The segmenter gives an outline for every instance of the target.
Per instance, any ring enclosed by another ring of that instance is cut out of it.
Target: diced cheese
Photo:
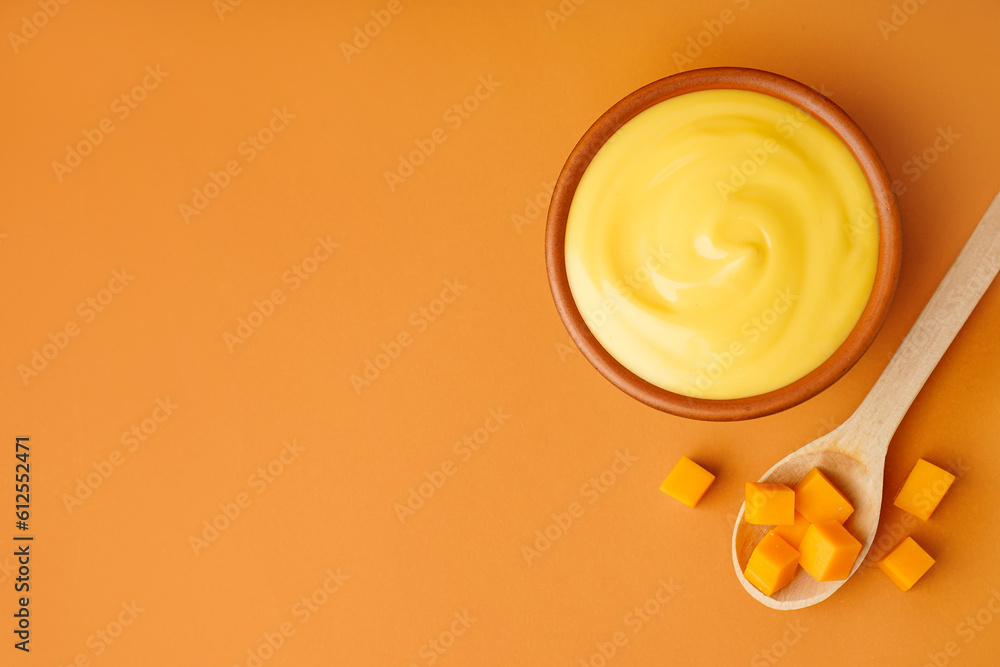
[[[800,563],[804,569],[818,581],[845,580],[850,573],[861,549],[862,544],[836,520],[831,519],[811,524],[806,531],[800,546]]]
[[[794,548],[798,549],[804,536],[806,531],[810,524],[799,512],[794,512],[794,523],[790,525],[778,525],[770,531],[783,539]]]
[[[955,476],[949,472],[937,466],[919,458],[894,500],[894,505],[923,520],[927,520],[933,513],[943,497],[955,480]]]
[[[744,517],[748,523],[759,525],[790,525],[794,524],[795,508],[795,493],[790,487],[780,483],[745,483],[745,504]]]
[[[795,509],[799,512],[811,523],[815,523],[831,519],[843,524],[854,510],[852,505],[836,486],[832,484],[818,468],[813,468],[795,487]]]
[[[878,563],[878,567],[903,591],[909,590],[929,569],[936,561],[910,537],[907,537],[888,554],[883,560]]]
[[[769,532],[758,544],[752,553],[744,573],[745,578],[767,596],[771,596],[791,581],[795,574],[799,560],[799,552],[782,539]]]
[[[715,476],[687,457],[682,457],[674,467],[659,488],[664,492],[690,507],[695,507],[699,501],[714,481]]]

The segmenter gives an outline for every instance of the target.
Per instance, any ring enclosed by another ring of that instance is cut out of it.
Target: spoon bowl
[[[1000,197],[999,193],[992,201],[967,242],[884,371],[862,403],[850,418],[834,430],[785,457],[764,474],[760,482],[780,482],[793,487],[812,467],[818,467],[854,506],[854,512],[843,525],[863,545],[848,578],[859,569],[876,535],[881,505],[885,459],[889,444],[896,429],[926,380],[1000,269]],[[803,570],[799,570],[791,582],[770,597],[764,595],[742,575],[753,550],[771,526],[751,525],[744,520],[745,507],[741,507],[733,532],[732,555],[737,575],[743,586],[755,599],[772,608],[782,610],[800,609],[822,601],[839,589],[847,580],[817,582]]]
[[[845,528],[862,543],[862,548],[851,574],[861,565],[875,537],[879,519],[883,485],[884,457],[871,459],[869,450],[854,446],[848,423],[783,458],[761,477],[760,482],[778,482],[793,486],[814,467],[819,467],[830,480],[854,505],[854,512],[844,524]],[[743,574],[753,550],[760,540],[773,526],[750,524],[744,520],[744,507],[737,518],[733,541],[734,562],[739,580],[753,597],[773,608],[787,610],[798,609],[818,602],[833,594],[846,580],[818,582],[800,568],[791,582],[770,597],[765,596],[745,578]]]

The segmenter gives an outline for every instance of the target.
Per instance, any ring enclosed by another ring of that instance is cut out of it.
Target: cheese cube
[[[799,512],[811,523],[815,523],[831,519],[843,524],[854,511],[853,507],[843,494],[834,486],[818,468],[813,468],[795,487],[795,509]]]
[[[928,520],[955,479],[955,475],[919,458],[894,500],[894,505],[923,520]]]
[[[793,490],[784,484],[776,483],[745,483],[745,503],[744,518],[749,523],[757,525],[790,525],[794,524],[795,506],[795,494]]]
[[[804,569],[818,581],[845,580],[850,573],[862,547],[861,543],[844,528],[838,521],[831,519],[811,524],[806,531],[800,546],[800,563]]]
[[[674,467],[659,488],[664,492],[690,507],[695,507],[699,501],[714,481],[715,476],[707,471],[687,457],[682,457]]]
[[[768,533],[758,544],[752,553],[744,573],[745,578],[768,597],[772,595],[791,581],[795,574],[799,560],[799,553],[786,542],[772,533]]]
[[[936,561],[911,538],[907,537],[888,554],[883,560],[878,563],[878,567],[903,591],[909,590],[929,569]]]
[[[799,548],[806,531],[810,524],[799,512],[794,512],[794,523],[790,525],[778,525],[770,531],[770,532],[783,539],[794,548]]]

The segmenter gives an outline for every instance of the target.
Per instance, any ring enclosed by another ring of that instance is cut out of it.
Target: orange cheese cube
[[[769,532],[758,544],[752,553],[744,573],[745,578],[768,597],[772,595],[791,581],[795,574],[799,559],[799,553],[785,541]]]
[[[831,519],[843,524],[854,511],[853,507],[843,494],[834,486],[818,468],[813,468],[795,487],[795,509],[799,512],[811,523],[815,523]]]
[[[818,581],[845,580],[850,573],[862,547],[861,543],[853,536],[837,521],[831,519],[812,524],[807,529],[800,545],[800,563],[804,569]]]
[[[936,561],[922,549],[911,537],[907,537],[888,554],[883,560],[878,563],[878,567],[903,591],[909,590],[929,569]]]
[[[790,525],[794,523],[795,505],[795,494],[793,490],[784,484],[776,483],[745,483],[745,503],[744,518],[749,523],[757,525]]]
[[[919,458],[894,500],[894,505],[923,520],[928,520],[955,479],[955,475]]]
[[[806,531],[810,524],[799,512],[794,512],[794,523],[790,525],[778,525],[770,531],[770,532],[783,539],[794,548],[799,549],[801,543]]]
[[[664,492],[690,507],[695,507],[704,494],[714,481],[715,476],[707,471],[687,457],[682,457],[674,467],[659,488]]]

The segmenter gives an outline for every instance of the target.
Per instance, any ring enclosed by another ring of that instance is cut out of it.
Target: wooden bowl
[[[901,259],[901,233],[898,207],[885,166],[860,128],[840,107],[808,86],[774,73],[746,68],[721,67],[688,71],[656,81],[625,97],[600,117],[576,145],[558,177],[548,213],[546,233],[546,256],[548,276],[556,307],[571,336],[585,357],[610,381],[631,396],[652,407],[687,418],[720,421],[748,419],[779,412],[811,398],[838,380],[856,363],[875,338],[887,314],[897,284]],[[569,210],[577,187],[593,156],[622,125],[653,105],[681,94],[708,89],[739,89],[768,94],[789,103],[812,115],[843,141],[858,162],[871,189],[876,207],[879,237],[876,274],[870,297],[857,323],[842,345],[822,364],[795,382],[770,392],[745,398],[720,400],[690,397],[663,389],[634,374],[607,352],[585,323],[571,293],[565,266],[565,234]]]

